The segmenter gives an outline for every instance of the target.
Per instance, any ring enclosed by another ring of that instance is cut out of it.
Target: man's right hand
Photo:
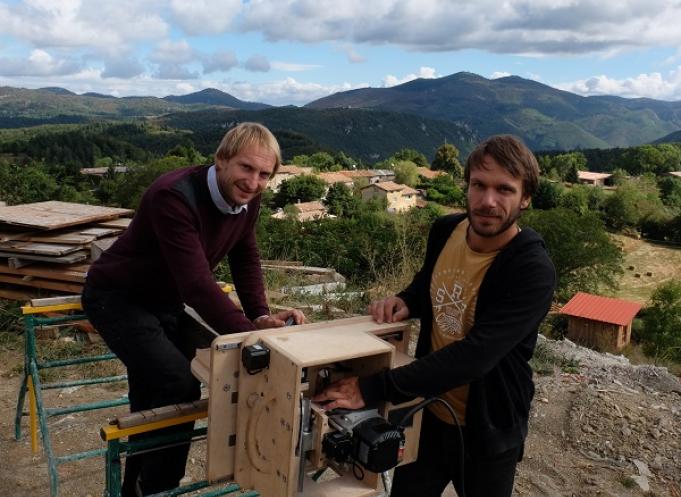
[[[401,321],[407,319],[409,316],[409,310],[405,302],[400,297],[394,296],[383,299],[374,301],[369,305],[368,310],[369,313],[373,318],[375,322],[381,324],[385,322],[390,323]]]

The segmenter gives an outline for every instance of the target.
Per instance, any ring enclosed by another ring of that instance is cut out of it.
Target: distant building
[[[353,179],[345,174],[338,172],[323,172],[316,175],[329,186],[337,183],[341,183],[348,187],[348,188],[352,189],[354,185]]]
[[[610,178],[613,174],[584,171],[578,171],[578,179],[579,183],[592,185],[595,186],[604,186],[606,180]]]
[[[297,176],[312,173],[312,167],[303,167],[295,165],[281,165],[275,175],[268,181],[268,188],[277,193],[282,182]]]
[[[296,213],[297,220],[303,222],[318,219],[329,217],[328,211],[321,201],[312,201],[310,202],[303,202],[295,204],[292,206]],[[272,215],[273,218],[281,219],[286,218],[287,214],[282,210]]]
[[[363,179],[367,180],[368,184],[373,184],[385,179],[382,175],[377,173],[377,171],[373,170],[360,169],[356,170],[343,170],[338,172],[353,179],[353,181],[357,181]]]
[[[619,351],[630,343],[632,322],[642,306],[637,303],[620,299],[599,296],[578,292],[559,312],[568,316],[568,326],[567,337],[577,343],[597,350],[608,351]]]
[[[102,177],[108,173],[110,169],[109,167],[94,167],[90,168],[80,168],[80,174],[94,176]],[[113,166],[113,173],[127,173],[128,169],[127,166]]]
[[[418,191],[406,185],[398,184],[392,181],[385,181],[366,186],[361,189],[362,197],[363,201],[379,198],[385,198],[387,202],[387,210],[391,212],[399,212],[408,210],[416,206],[418,197]]]
[[[428,180],[431,180],[443,175],[448,174],[444,171],[432,170],[426,167],[418,167],[417,172],[419,176]]]
[[[678,178],[681,178],[681,171],[674,171],[666,173],[670,176]]]

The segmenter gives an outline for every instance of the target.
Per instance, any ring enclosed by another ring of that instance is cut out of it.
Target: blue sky
[[[613,95],[681,101],[681,3],[675,0],[622,0],[615,3],[601,0],[400,0],[0,0],[0,86],[35,88],[59,85],[77,93],[92,91],[120,96],[185,94],[213,86],[242,99],[280,105],[301,105],[331,93],[355,88],[392,86],[418,77],[434,78],[465,70],[489,78],[512,74],[584,95]]]

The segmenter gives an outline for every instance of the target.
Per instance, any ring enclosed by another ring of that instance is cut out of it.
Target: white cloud
[[[124,49],[139,40],[151,40],[163,38],[169,30],[168,24],[157,11],[159,6],[159,1],[113,0],[86,1],[82,0],[26,0],[8,5],[4,3],[0,4],[0,33],[40,48],[69,47],[84,48],[105,52],[116,52]]]
[[[491,74],[490,79],[497,79],[510,76],[512,75],[511,73],[503,71],[496,71]]]
[[[665,75],[658,72],[643,74],[633,77],[621,79],[614,79],[604,75],[595,76],[587,79],[553,85],[560,89],[584,95],[616,95],[624,97],[645,97],[664,100],[681,100],[681,65],[674,70],[670,71]]]
[[[340,2],[333,0],[252,0],[244,5],[242,29],[263,33],[268,40],[293,40],[305,42],[335,41],[352,43],[395,44],[417,50],[432,51],[480,49],[498,53],[527,54],[555,54],[608,53],[640,47],[662,45],[675,47],[681,45],[681,30],[677,27],[681,15],[681,2],[670,0],[622,0],[618,2],[605,2],[601,0],[508,0],[502,3],[497,0],[481,0],[474,2],[459,0],[347,0]]]
[[[36,49],[32,51],[27,59],[11,58],[0,58],[0,75],[8,77],[21,76],[57,76],[77,73],[82,68],[82,64],[72,59],[57,59],[44,50]]]
[[[110,57],[105,60],[105,68],[102,74],[102,78],[130,78],[139,75],[145,71],[145,68],[136,57]]]
[[[154,77],[161,79],[176,80],[196,79],[199,77],[198,73],[190,71],[187,67],[179,64],[169,63],[163,63],[158,66],[158,70],[154,73]]]
[[[386,75],[381,86],[386,87],[390,87],[405,83],[419,78],[426,79],[431,79],[435,78],[439,76],[434,68],[424,66],[420,68],[418,73],[411,73],[406,75],[401,78],[396,77],[393,75]]]
[[[261,55],[255,55],[248,58],[244,64],[244,68],[249,71],[256,72],[268,72],[271,67],[269,60],[265,56]]]
[[[301,72],[316,69],[322,67],[321,65],[317,64],[309,64],[293,63],[278,61],[273,61],[271,64],[271,68],[277,70],[289,72]]]
[[[279,80],[258,84],[240,81],[223,84],[220,88],[242,100],[263,102],[275,105],[283,105],[292,104],[301,105],[336,92],[349,90],[369,86],[365,83],[356,86],[346,82],[338,85],[324,85],[312,82],[302,82],[290,77],[283,80]]]
[[[231,51],[220,51],[204,57],[202,64],[204,73],[205,74],[222,71],[228,71],[237,66],[238,62],[236,55]]]
[[[192,62],[196,57],[194,49],[189,44],[186,40],[173,41],[169,40],[165,40],[158,44],[155,50],[150,56],[150,60],[161,63],[171,63],[180,64]]]
[[[190,35],[198,35],[217,34],[227,31],[232,22],[233,18],[240,13],[242,6],[241,0],[171,0],[171,7],[175,20],[186,33]]]

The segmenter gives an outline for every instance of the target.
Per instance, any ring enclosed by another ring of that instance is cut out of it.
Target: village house
[[[313,201],[309,202],[302,202],[290,205],[292,209],[295,213],[296,219],[301,222],[330,217],[327,209],[321,201]],[[287,215],[282,209],[271,216],[274,218],[279,219],[283,219],[287,217]]]
[[[416,206],[418,197],[418,191],[406,185],[398,184],[392,181],[385,181],[365,186],[361,190],[362,196],[362,200],[366,201],[377,198],[381,199],[385,198],[387,202],[387,210],[390,212],[399,212],[408,210]]]
[[[444,171],[432,170],[426,167],[417,167],[417,172],[419,176],[427,180],[431,180],[443,175],[448,174]]]
[[[568,317],[567,337],[576,343],[601,351],[619,351],[630,343],[632,323],[634,318],[642,306],[635,302],[578,292],[559,312]]]
[[[280,166],[276,174],[269,180],[268,187],[271,191],[278,192],[281,183],[294,177],[312,173],[312,167],[303,167],[295,165],[280,165]]]
[[[681,180],[681,171],[672,171],[667,173],[668,175],[673,177],[680,178]]]
[[[579,183],[591,185],[596,186],[605,186],[605,181],[613,175],[611,174],[586,171],[578,171],[578,179]]]
[[[337,172],[323,172],[316,175],[327,184],[327,191],[330,186],[334,184],[339,183],[343,184],[347,187],[352,190],[354,186],[354,183],[352,178],[341,173]]]
[[[103,177],[109,172],[110,168],[108,167],[93,167],[89,168],[80,168],[80,174],[91,176]],[[113,166],[113,173],[127,173],[128,169],[127,166]]]
[[[376,170],[358,169],[360,170],[343,170],[338,172],[342,174],[351,178],[355,181],[359,181],[365,178],[368,184],[373,184],[381,181],[385,181],[385,175],[381,174]]]

